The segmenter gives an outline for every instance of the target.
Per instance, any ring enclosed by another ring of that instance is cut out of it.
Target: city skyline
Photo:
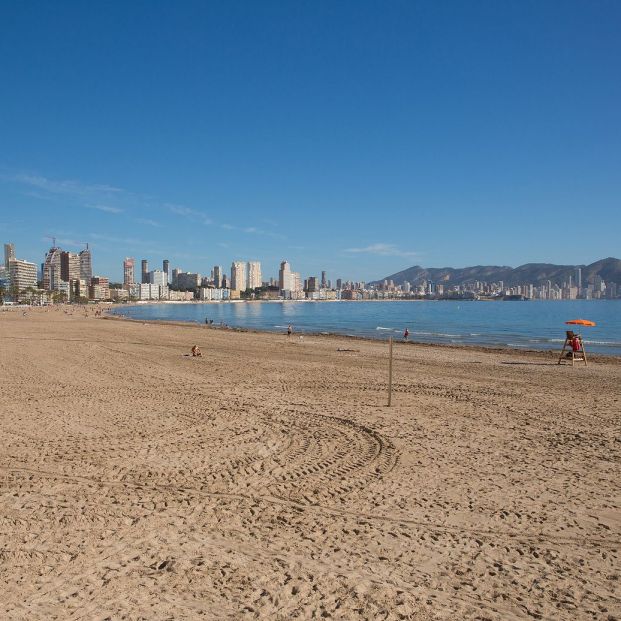
[[[142,258],[140,278],[135,273],[136,258],[127,256],[123,260],[123,282],[112,282],[108,276],[93,275],[92,254],[88,246],[79,253],[68,252],[57,245],[53,238],[54,244],[46,253],[39,271],[35,263],[18,259],[14,242],[4,243],[4,265],[0,266],[0,289],[13,299],[36,299],[41,303],[49,301],[121,301],[143,300],[176,301],[224,301],[244,299],[283,300],[354,300],[398,298],[469,299],[615,299],[621,295],[621,260],[613,258],[602,259],[590,265],[576,265],[526,264],[515,269],[495,266],[472,266],[461,272],[452,268],[425,268],[415,266],[376,281],[351,281],[338,277],[333,281],[323,269],[319,275],[303,275],[295,271],[287,260],[281,260],[277,277],[263,279],[261,261],[232,261],[229,275],[217,264],[204,273],[186,271],[177,266],[170,270],[170,259],[160,259],[162,268],[149,269],[149,260]]]
[[[3,6],[0,27],[5,92],[0,103],[0,129],[4,146],[0,162],[0,235],[15,242],[25,256],[40,256],[54,235],[63,247],[76,254],[87,242],[98,257],[98,270],[122,281],[118,256],[168,257],[172,265],[228,265],[241,258],[273,267],[286,256],[302,274],[325,271],[353,279],[376,279],[410,265],[519,265],[530,261],[587,264],[602,256],[617,256],[621,160],[619,132],[621,45],[614,26],[621,16],[619,3],[564,3],[562,12],[552,4],[525,7],[520,2],[435,5],[415,3],[386,6],[375,3],[294,5],[271,2],[241,7],[188,1],[183,7],[149,6],[148,20],[141,5],[84,5],[69,2],[50,7],[17,2]],[[560,239],[577,236],[581,244],[559,243]]]

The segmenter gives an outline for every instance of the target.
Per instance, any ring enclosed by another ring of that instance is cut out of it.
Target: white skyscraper
[[[148,279],[149,283],[147,284],[152,284],[164,287],[168,285],[168,274],[161,270],[155,270],[149,271],[148,275]]]
[[[292,282],[290,264],[286,261],[282,261],[280,265],[279,276],[279,290],[292,290]]]
[[[251,261],[247,263],[248,271],[247,288],[254,289],[262,286],[261,262],[257,261]]]
[[[290,277],[290,290],[296,292],[303,292],[303,284],[300,272],[291,272]]]
[[[236,261],[232,263],[231,270],[231,284],[230,286],[231,290],[245,291],[247,287],[246,280],[246,263],[241,261]]]

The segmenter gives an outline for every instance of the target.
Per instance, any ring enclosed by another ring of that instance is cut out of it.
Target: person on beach
[[[288,338],[290,338],[293,330],[291,324],[289,324],[287,330],[287,334]]]
[[[407,327],[406,326],[403,336],[404,341],[408,341],[409,335],[409,331]]]
[[[202,357],[202,353],[197,345],[194,345],[191,350],[192,356],[195,357]]]

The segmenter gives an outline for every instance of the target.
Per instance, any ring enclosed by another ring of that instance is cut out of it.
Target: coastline
[[[398,338],[393,338],[394,345],[413,346],[424,348],[436,348],[495,353],[506,353],[521,356],[538,356],[542,358],[558,360],[561,348],[549,349],[537,349],[510,347],[478,345],[479,344],[433,343],[420,341],[410,338],[406,342]],[[136,319],[117,313],[106,313],[100,318],[108,320],[118,320],[142,324],[147,323],[212,330],[256,334],[267,334],[277,336],[285,333],[273,330],[230,326],[211,325],[193,321],[178,321],[155,319]],[[373,343],[388,343],[386,338],[374,338],[370,336],[345,334],[334,332],[320,332],[307,331],[293,336],[299,336],[319,338],[345,339],[349,341],[361,341]],[[589,362],[608,362],[621,365],[621,356],[613,354],[604,354],[587,352]]]

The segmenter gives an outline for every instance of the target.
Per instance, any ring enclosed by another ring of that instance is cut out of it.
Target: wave
[[[621,342],[615,341],[609,341],[595,340],[583,339],[584,344],[588,344],[599,345],[613,347],[617,347],[621,346]],[[561,344],[565,342],[565,339],[557,338],[548,338],[543,337],[539,338],[532,338],[528,339],[528,343],[557,343]]]
[[[421,336],[436,336],[450,338],[462,338],[465,336],[461,334],[442,333],[423,331],[412,331],[410,334]]]

